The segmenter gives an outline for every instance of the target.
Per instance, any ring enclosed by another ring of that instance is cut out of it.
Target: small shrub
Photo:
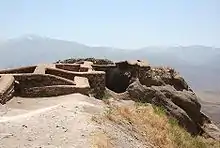
[[[155,113],[161,116],[164,116],[166,114],[166,110],[162,107],[157,107],[159,106],[152,105],[153,108]]]
[[[104,102],[105,101],[111,98],[112,97],[111,94],[110,94],[106,91],[105,90],[103,97],[101,98]]]

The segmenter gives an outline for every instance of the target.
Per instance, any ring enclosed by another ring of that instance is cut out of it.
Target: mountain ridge
[[[220,90],[220,84],[217,83],[220,79],[220,76],[218,76],[218,72],[220,72],[220,52],[220,48],[216,48],[207,46],[198,45],[186,46],[181,46],[163,47],[158,46],[154,47],[152,46],[135,49],[124,49],[111,47],[99,46],[90,46],[86,45],[76,42],[50,38],[33,35],[24,35],[24,36],[17,38],[6,40],[8,41],[1,42],[0,47],[1,54],[0,55],[0,68],[10,68],[14,67],[31,65],[35,65],[39,63],[49,63],[54,62],[61,59],[86,57],[105,58],[113,60],[136,59],[146,59],[150,61],[152,65],[158,65],[174,67],[178,71],[184,76],[193,87],[200,89],[201,87],[205,89],[216,90]],[[204,86],[208,86],[207,88]]]

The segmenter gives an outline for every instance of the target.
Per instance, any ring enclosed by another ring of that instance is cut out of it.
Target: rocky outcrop
[[[118,76],[128,74],[126,83],[129,83],[126,91],[120,92],[120,94],[127,94],[125,99],[130,98],[136,101],[147,102],[163,108],[166,110],[167,114],[173,117],[179,121],[179,124],[185,128],[189,132],[194,135],[203,134],[207,135],[210,137],[220,140],[220,130],[212,123],[210,119],[201,112],[201,106],[197,99],[199,99],[183,78],[180,75],[180,74],[173,69],[168,67],[155,67],[149,66],[147,62],[139,61],[121,61],[123,62],[118,62],[114,68],[110,67],[111,70],[110,74],[115,70],[119,73]],[[110,79],[109,82],[114,82],[114,86],[116,87],[124,83],[123,79],[117,79],[115,82],[114,79]],[[97,66],[94,68],[105,68],[102,66]],[[113,91],[114,89],[109,88]],[[107,74],[108,77],[108,71]]]
[[[145,71],[142,72],[142,76],[138,78],[141,80],[140,81],[143,85],[150,86],[154,86],[169,85],[174,86],[176,90],[189,90],[191,91],[190,87],[188,85],[185,81],[173,68],[165,67],[151,67],[149,70]]]
[[[201,106],[198,101],[198,96],[197,98],[196,94],[191,91],[184,90],[182,91],[176,90],[174,86],[169,85],[155,86],[157,85],[148,86],[142,85],[139,80],[140,79],[136,79],[132,84],[131,83],[127,89],[127,90],[130,96],[133,100],[138,101],[150,103],[164,108],[166,110],[167,114],[173,117],[178,120],[180,125],[181,125],[189,132],[194,135],[206,133],[204,134],[208,135],[213,138],[218,139],[220,140],[220,130],[212,123],[209,118],[204,118],[204,114],[201,111]],[[215,126],[215,128],[211,128],[209,127],[214,127]]]

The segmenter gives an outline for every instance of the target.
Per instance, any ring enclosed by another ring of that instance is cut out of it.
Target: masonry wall
[[[106,71],[111,69],[116,68],[116,65],[97,65],[96,64],[92,65],[92,66],[95,71],[105,71],[106,73]]]
[[[18,81],[20,86],[31,88],[29,87],[40,87],[44,86],[59,85],[74,85],[76,84],[72,81],[68,80],[64,78],[57,77],[52,75],[38,74],[13,74],[13,77],[14,75],[16,81]]]
[[[27,97],[49,97],[54,96],[65,95],[73,93],[80,93],[85,95],[89,95],[90,91],[90,87],[86,78],[75,77],[79,82],[79,80],[83,80],[77,87],[74,82],[68,79],[67,79],[47,74],[7,74],[5,75],[0,75],[0,103],[3,104],[10,100],[14,95],[18,96]],[[17,81],[15,84],[15,80]]]
[[[50,75],[36,74],[13,74],[14,77],[17,82],[16,84],[15,82],[15,95],[20,96],[23,90],[30,88],[40,87],[56,85],[75,85],[75,83],[73,81],[66,79]],[[37,94],[40,96],[41,96],[41,94]],[[29,96],[28,94],[27,96]]]
[[[71,71],[79,72],[80,68],[80,65],[78,64],[56,64],[55,67],[61,69]]]
[[[76,76],[84,77],[88,78],[91,89],[91,93],[94,94],[95,97],[100,98],[104,95],[105,89],[105,72],[99,71],[82,72],[72,72],[64,70],[49,68],[46,69],[46,74],[56,75],[57,76],[61,76],[68,79],[73,80],[74,80],[75,75]]]
[[[80,72],[88,72],[89,68],[85,67],[80,67],[79,73]]]
[[[8,69],[0,70],[0,74],[9,74],[24,73],[33,73],[36,67],[37,66],[27,66],[29,67],[24,67],[18,68]]]
[[[88,87],[79,87],[71,85],[54,85],[52,86],[35,87],[29,88],[24,88],[20,91],[19,96],[26,97],[49,97],[54,96],[65,95],[75,93],[80,93],[85,95],[89,95],[89,92],[90,88]]]

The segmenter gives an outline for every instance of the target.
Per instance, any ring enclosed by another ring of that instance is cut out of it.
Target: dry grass
[[[107,134],[108,133],[102,132],[96,132],[92,134],[92,139],[91,137],[92,141],[92,145],[91,148],[112,148],[111,139]]]
[[[125,125],[125,126],[129,124],[133,128],[135,133],[136,132],[144,139],[149,143],[153,145],[153,147],[168,148],[218,148],[220,147],[220,143],[213,140],[203,139],[205,138],[199,137],[193,137],[183,129],[182,128],[178,126],[177,122],[168,118],[163,110],[163,109],[156,107],[152,107],[151,105],[141,104],[136,105],[138,106],[132,107],[110,107],[106,114],[107,119],[116,123],[119,124]]]

